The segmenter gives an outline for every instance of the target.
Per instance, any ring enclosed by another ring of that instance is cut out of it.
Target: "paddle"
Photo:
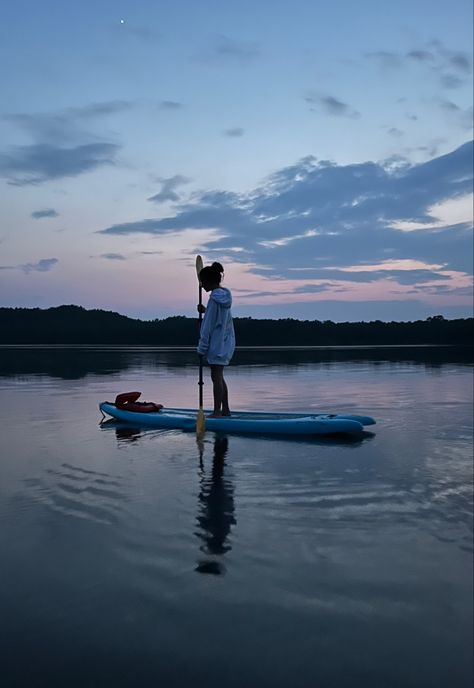
[[[205,433],[205,419],[203,407],[203,356],[199,354],[199,408],[196,421],[196,432],[199,437]],[[196,258],[196,269],[199,285],[199,307],[202,307],[202,285],[199,276],[203,266],[203,260],[199,254]],[[199,325],[201,325],[202,317],[201,308],[199,308]]]

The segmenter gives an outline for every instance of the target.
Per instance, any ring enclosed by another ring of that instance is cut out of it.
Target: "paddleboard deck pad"
[[[311,435],[342,434],[359,435],[364,432],[364,427],[375,424],[375,420],[369,416],[319,413],[267,413],[247,411],[232,412],[231,416],[215,418],[210,417],[211,411],[205,411],[206,430],[228,432],[291,435]],[[189,431],[196,431],[197,409],[164,408],[156,412],[144,412],[127,410],[117,407],[114,403],[105,401],[100,403],[99,407],[102,413],[116,419],[136,426],[169,429],[181,429]]]

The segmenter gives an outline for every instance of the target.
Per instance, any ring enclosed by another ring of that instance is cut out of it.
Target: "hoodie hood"
[[[230,308],[232,304],[232,299],[231,292],[227,288],[223,287],[219,287],[211,291],[210,298],[222,307],[226,308]]]

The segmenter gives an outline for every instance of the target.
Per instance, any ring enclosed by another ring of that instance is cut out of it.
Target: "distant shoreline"
[[[198,318],[176,316],[150,321],[137,320],[114,312],[95,309],[88,310],[78,306],[68,305],[46,309],[0,308],[0,345],[50,347],[55,346],[128,347],[132,346],[195,350],[199,334]],[[385,322],[381,321],[336,323],[329,320],[323,321],[315,320],[234,318],[237,344],[240,350],[256,348],[271,350],[300,350],[333,347],[345,348],[370,347],[394,347],[471,345],[474,338],[474,318],[446,320],[441,314],[422,321],[404,322]]]
[[[462,344],[367,344],[363,345],[348,345],[300,346],[296,345],[266,346],[253,345],[247,346],[236,346],[236,351],[310,351],[339,350],[396,349],[463,348],[474,348],[474,345]],[[143,349],[141,350],[196,352],[196,346],[167,346],[140,344],[121,344],[117,345],[105,343],[101,344],[90,343],[62,344],[35,343],[31,344],[25,343],[9,343],[0,345],[0,349],[88,349],[95,350],[99,349],[116,350]]]

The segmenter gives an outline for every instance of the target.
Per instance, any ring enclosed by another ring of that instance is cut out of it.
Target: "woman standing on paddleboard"
[[[215,262],[210,266],[204,267],[199,273],[199,279],[204,290],[210,293],[207,308],[202,305],[198,305],[198,311],[204,314],[200,332],[200,337],[197,350],[200,355],[205,356],[210,366],[213,385],[214,407],[212,417],[230,416],[227,386],[224,377],[224,368],[229,364],[235,349],[235,337],[231,311],[232,297],[230,290],[220,286],[224,269],[220,263]]]

